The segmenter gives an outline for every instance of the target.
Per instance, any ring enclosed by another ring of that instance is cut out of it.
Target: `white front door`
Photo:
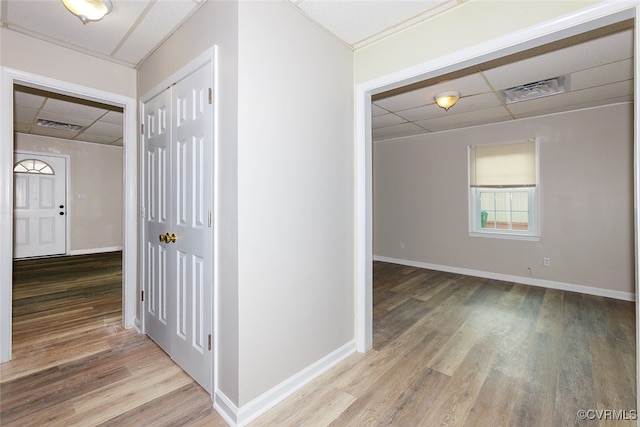
[[[35,153],[16,152],[14,156],[14,258],[20,258],[59,255],[66,254],[66,216],[67,212],[66,191],[66,157],[47,155]]]
[[[211,98],[212,76],[211,64],[207,64],[143,105],[145,157],[145,290],[145,330],[178,364],[208,391],[212,392],[212,373],[213,249],[213,233],[211,220],[213,201],[213,107]]]

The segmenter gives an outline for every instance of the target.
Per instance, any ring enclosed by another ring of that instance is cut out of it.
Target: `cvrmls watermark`
[[[588,409],[586,410],[582,409],[577,411],[577,415],[578,419],[583,420],[637,420],[637,410],[624,410],[602,409]]]

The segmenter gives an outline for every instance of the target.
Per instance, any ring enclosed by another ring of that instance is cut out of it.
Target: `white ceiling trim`
[[[419,15],[413,17],[389,27],[384,30],[367,37],[353,44],[354,49],[356,50],[383,39],[394,34],[409,28],[424,21],[460,5],[467,0],[448,0],[427,10]]]
[[[339,39],[353,50],[359,49],[424,21],[462,4],[469,0],[406,0],[402,1],[382,0],[337,0],[333,1],[321,0],[287,0],[309,19]]]

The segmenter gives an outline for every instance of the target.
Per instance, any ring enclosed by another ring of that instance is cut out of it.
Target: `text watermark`
[[[583,420],[615,420],[619,421],[624,420],[637,420],[637,411],[635,410],[596,409],[582,409],[577,411],[577,415],[578,419]]]

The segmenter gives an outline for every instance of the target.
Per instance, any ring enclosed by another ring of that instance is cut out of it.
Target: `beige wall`
[[[613,106],[413,137],[374,144],[374,255],[454,267],[540,279],[632,293],[634,289],[633,166],[633,105],[622,104]],[[541,238],[538,242],[468,237],[467,145],[511,141],[532,137],[540,137],[541,221]],[[543,257],[551,257],[551,267],[542,267]]]
[[[90,252],[105,249],[122,248],[123,212],[123,148],[119,147],[17,133],[15,140],[15,149],[52,154],[68,155],[69,188],[67,190],[70,239],[67,246],[70,251]]]
[[[508,1],[483,0],[469,0],[452,9],[382,40],[355,51],[355,82],[361,83],[417,65],[479,44],[487,41],[560,16],[565,15],[598,2],[598,1],[565,0],[549,1],[516,0]]]
[[[351,51],[285,2],[242,2],[239,9],[239,123],[238,152],[240,319],[240,403],[245,404],[281,382],[354,339],[354,160],[353,141],[353,55]]]
[[[132,69],[104,60],[2,28],[0,28],[2,35],[0,39],[0,65],[14,69],[79,85],[133,98],[136,96],[136,71]]]

